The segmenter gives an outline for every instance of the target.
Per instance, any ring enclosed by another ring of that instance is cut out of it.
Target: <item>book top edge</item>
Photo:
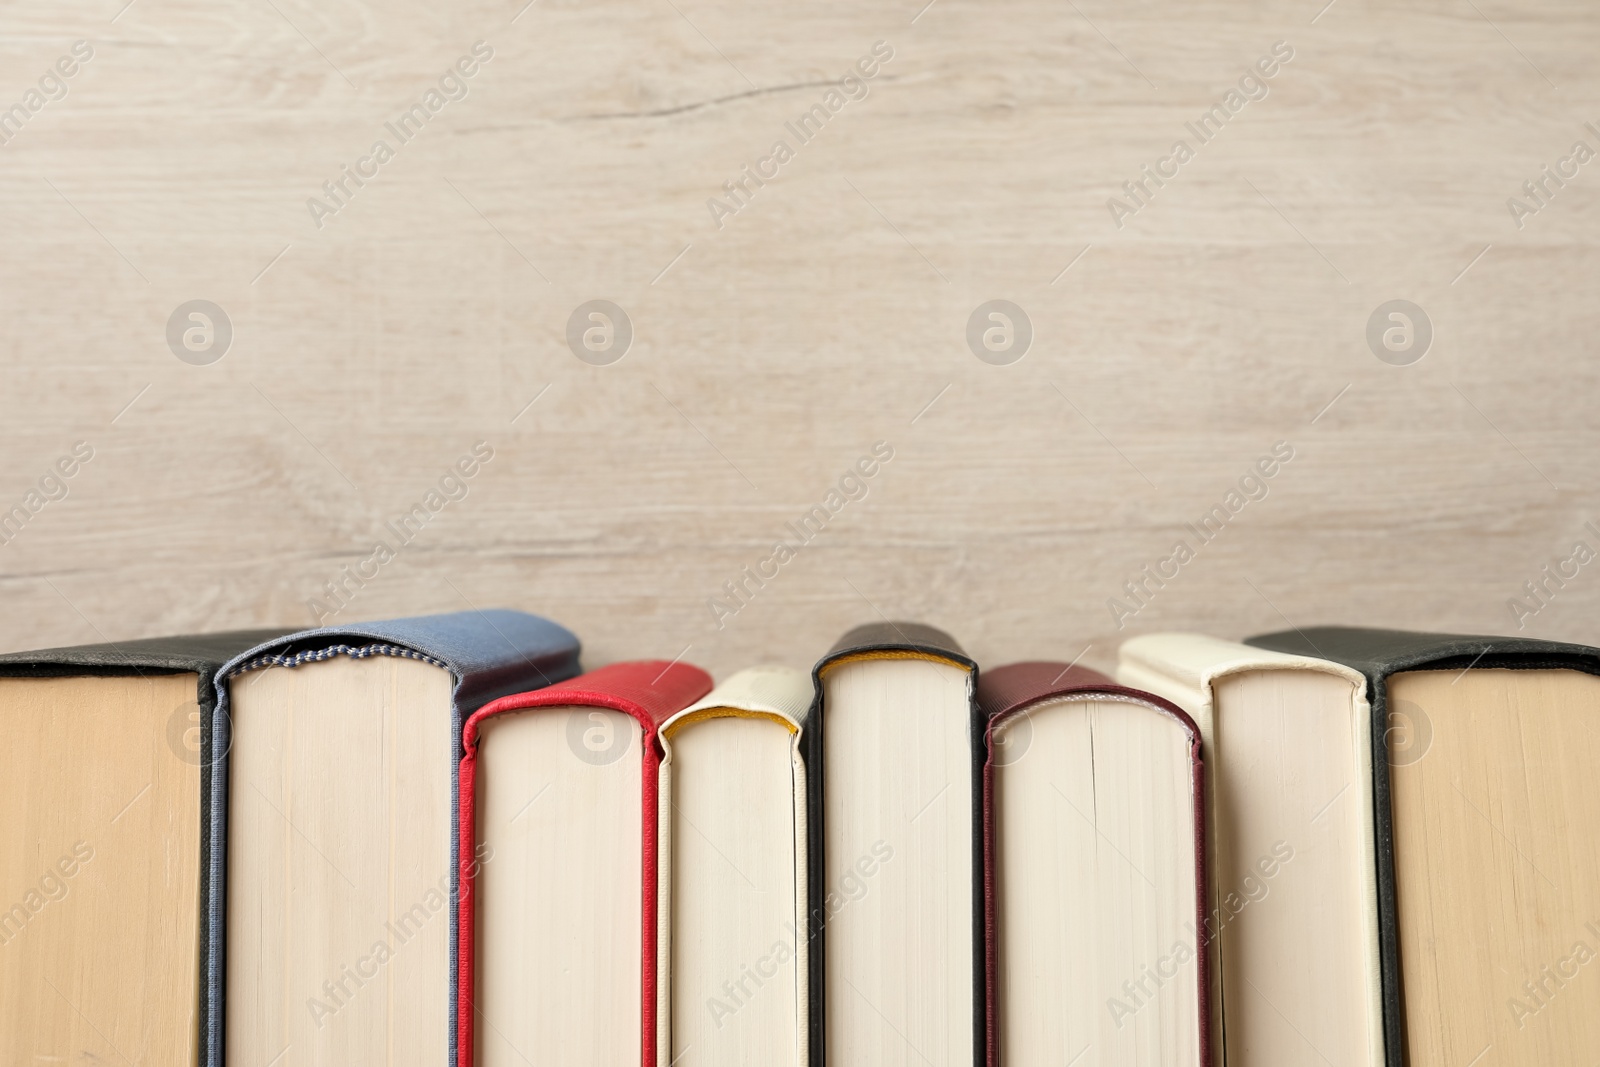
[[[712,677],[702,669],[680,661],[646,660],[611,664],[548,686],[503,696],[479,708],[467,722],[465,743],[471,748],[481,719],[507,712],[541,707],[586,706],[616,710],[634,717],[654,733],[662,723],[708,693],[712,687]]]
[[[1258,670],[1310,670],[1333,674],[1363,688],[1365,680],[1359,671],[1346,664],[1327,658],[1250,645],[1197,633],[1165,632],[1132,637],[1119,648],[1118,679],[1144,679],[1153,676],[1169,680],[1199,696],[1204,696],[1215,681],[1229,675]]]
[[[218,672],[219,703],[225,702],[228,677],[250,667],[264,665],[288,669],[311,662],[341,646],[356,649],[381,646],[389,654],[410,654],[448,670],[456,680],[454,704],[464,714],[503,696],[560,682],[579,674],[580,641],[570,630],[548,619],[517,610],[493,609],[382,620],[310,629],[276,636],[235,655]]]
[[[901,653],[949,660],[975,673],[978,666],[949,633],[930,625],[908,621],[885,621],[857,626],[846,632],[817,664],[813,673],[818,678],[826,666],[838,660],[855,655],[879,653]]]
[[[0,676],[19,677],[61,676],[82,673],[137,673],[142,670],[159,671],[167,673],[188,672],[211,676],[230,660],[255,647],[283,636],[284,630],[258,629],[157,637],[0,654]]]
[[[1483,669],[1573,669],[1600,675],[1600,650],[1587,646],[1539,639],[1486,635],[1469,635],[1336,626],[1326,626],[1275,632],[1246,639],[1249,646],[1323,659],[1355,668],[1375,684],[1391,674],[1407,670],[1463,670],[1473,666]]]
[[[977,701],[984,720],[1051,697],[1116,687],[1114,680],[1100,672],[1089,668],[1056,661],[1026,661],[990,668],[981,675],[977,688]]]
[[[797,730],[803,727],[808,717],[813,697],[813,686],[805,672],[781,665],[760,665],[741,670],[716,685],[707,695],[675,714],[662,725],[664,729],[696,713],[722,708],[775,715],[787,721]]]

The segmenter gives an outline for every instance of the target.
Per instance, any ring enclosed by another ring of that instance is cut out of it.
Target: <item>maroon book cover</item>
[[[1199,731],[1190,717],[1171,702],[1146,692],[1121,686],[1098,671],[1058,662],[1037,661],[1017,663],[983,671],[975,695],[984,727],[985,754],[982,779],[983,828],[983,879],[986,975],[987,1067],[999,1067],[998,1030],[999,1025],[997,907],[995,868],[994,754],[993,733],[997,725],[1046,701],[1066,696],[1102,695],[1141,704],[1174,720],[1185,733],[1189,746],[1192,790],[1195,885],[1195,930],[1206,930],[1206,873],[1204,768]],[[1196,937],[1198,1043],[1201,1067],[1212,1067],[1207,938]]]

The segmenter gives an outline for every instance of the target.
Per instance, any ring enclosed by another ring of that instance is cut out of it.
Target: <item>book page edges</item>
[[[1157,633],[1128,639],[1120,648],[1116,677],[1118,682],[1165,697],[1191,714],[1202,734],[1202,747],[1209,754],[1214,742],[1214,684],[1223,677],[1261,670],[1310,670],[1341,677],[1352,685],[1352,717],[1358,728],[1355,736],[1363,826],[1372,827],[1375,820],[1372,761],[1380,755],[1370,752],[1369,726],[1371,713],[1365,676],[1355,669],[1328,660],[1268,650],[1194,633]],[[1385,1052],[1377,895],[1376,843],[1374,833],[1363,834],[1363,888],[1365,907],[1369,1058],[1374,1067],[1385,1064]],[[1208,840],[1216,842],[1214,790],[1220,769],[1208,777],[1207,802]],[[1223,1048],[1225,1029],[1220,1018],[1214,1020],[1217,1044]],[[1208,908],[1215,912],[1214,886]],[[1214,958],[1221,967],[1220,944]],[[1215,1001],[1221,1010],[1220,995]]]
[[[684,728],[712,719],[731,717],[771,721],[790,732],[796,882],[794,905],[795,930],[806,931],[806,910],[809,897],[807,792],[800,719],[787,711],[799,701],[802,709],[810,703],[813,688],[806,674],[786,668],[750,668],[731,677],[700,701],[663,721],[658,734],[663,754],[658,774],[657,938],[656,1029],[657,1067],[670,1067],[672,1059],[671,1022],[672,808],[672,736]],[[809,1062],[809,938],[797,934],[795,939],[797,1035],[796,1064],[805,1067]],[[745,678],[759,673],[765,677]]]

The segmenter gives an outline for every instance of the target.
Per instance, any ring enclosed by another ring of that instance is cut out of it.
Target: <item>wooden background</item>
[[[808,666],[846,626],[888,615],[946,626],[985,664],[1048,656],[1108,667],[1123,636],[1190,627],[1230,636],[1326,621],[1499,632],[1517,627],[1506,602],[1600,518],[1594,469],[1600,162],[1587,165],[1519,230],[1505,202],[1580,139],[1600,150],[1600,9],[1583,1],[1016,2],[728,4],[696,0],[368,5],[347,0],[106,0],[62,4],[25,0],[0,9],[0,109],[16,103],[81,38],[95,56],[0,149],[0,510],[14,507],[79,440],[95,455],[0,551],[0,647],[15,649],[201,629],[315,622],[308,603],[480,440],[495,458],[333,621],[506,605],[554,616],[584,637],[589,662],[682,655],[720,675],[761,660]],[[1119,632],[1107,603],[1280,440],[1294,445],[1294,461]],[[1295,58],[1120,230],[1106,204],[1280,40]],[[306,204],[481,39],[494,57],[343,209],[316,227]],[[881,439],[895,456],[797,557],[719,629],[708,604]],[[979,362],[964,340],[972,309],[995,297],[1022,305],[1036,332],[1027,356],[1007,367]],[[566,346],[567,316],[595,297],[624,306],[636,336],[621,362],[593,367]],[[1366,345],[1368,315],[1396,297],[1422,306],[1436,335],[1420,363],[1387,366]],[[206,367],[175,359],[164,334],[175,307],[213,300],[233,323],[231,347]],[[1523,632],[1600,643],[1600,563],[1591,564]],[[879,40],[894,57],[809,145],[784,130]],[[782,137],[797,151],[778,177],[718,229],[705,202]]]

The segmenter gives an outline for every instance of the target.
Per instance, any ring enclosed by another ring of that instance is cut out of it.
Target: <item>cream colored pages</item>
[[[589,707],[552,707],[510,712],[483,720],[478,738],[477,835],[484,858],[476,889],[476,1059],[478,1067],[525,1067],[529,1064],[622,1065],[639,1062],[641,1040],[641,967],[641,725],[619,712]]]
[[[684,1067],[739,1067],[743,1064],[795,1065],[801,1019],[796,1012],[800,991],[794,959],[800,938],[796,935],[793,763],[790,729],[768,718],[718,717],[689,724],[674,736],[670,802],[663,810],[663,824],[671,821],[671,1036],[668,1062]]]
[[[971,1063],[973,1049],[972,751],[969,736],[971,674],[951,663],[922,659],[865,658],[840,662],[825,673],[825,905],[827,909],[827,1062],[878,1067],[946,1067]]]
[[[658,1064],[662,1067],[756,1063],[800,1067],[808,1060],[807,944],[805,937],[805,772],[799,753],[800,728],[814,691],[809,676],[784,666],[761,666],[737,672],[700,701],[663,723],[659,800]]]
[[[1218,910],[1212,921],[1218,931],[1229,1067],[1267,1067],[1304,1062],[1381,1066],[1372,1056],[1382,1019],[1372,1002],[1371,909],[1370,808],[1361,801],[1371,790],[1367,715],[1353,709],[1351,683],[1330,673],[1295,670],[1255,670],[1226,675],[1214,682],[1215,789]]]
[[[1341,665],[1192,634],[1157,634],[1128,640],[1121,648],[1118,681],[1166,697],[1190,713],[1200,728],[1208,771],[1208,828],[1211,845],[1208,927],[1212,955],[1213,1029],[1219,1055],[1231,1067],[1270,1067],[1303,1059],[1376,1067],[1384,1063],[1371,798],[1370,715],[1361,674]]]
[[[1056,1067],[1077,1062],[1105,1067],[1196,1067],[1200,1059],[1195,913],[1194,808],[1188,737],[1175,719],[1133,701],[1070,698],[1050,701],[1002,723],[995,731],[1009,758],[994,770],[995,864],[999,952],[1000,1058],[1007,1067]],[[1026,748],[1009,742],[1016,731],[1027,731]]]
[[[436,1067],[448,1056],[450,891],[451,887],[451,675],[420,661],[385,656],[351,659],[342,656],[293,668],[271,668],[236,676],[229,682],[233,725],[229,818],[226,1049],[229,1067],[345,1067],[359,1063],[393,1067]]]
[[[147,676],[0,680],[0,898],[0,1063],[44,1067],[53,1064],[194,1064],[198,1052],[200,766],[184,734],[198,728],[197,677],[191,673]]]
[[[1478,1067],[1585,1067],[1600,1060],[1600,757],[1600,677],[1564,670],[1473,669],[1398,673],[1388,680],[1388,709],[1411,734],[1390,734],[1395,757],[1391,781],[1400,945],[1410,1067],[1452,1067],[1482,1057]]]

